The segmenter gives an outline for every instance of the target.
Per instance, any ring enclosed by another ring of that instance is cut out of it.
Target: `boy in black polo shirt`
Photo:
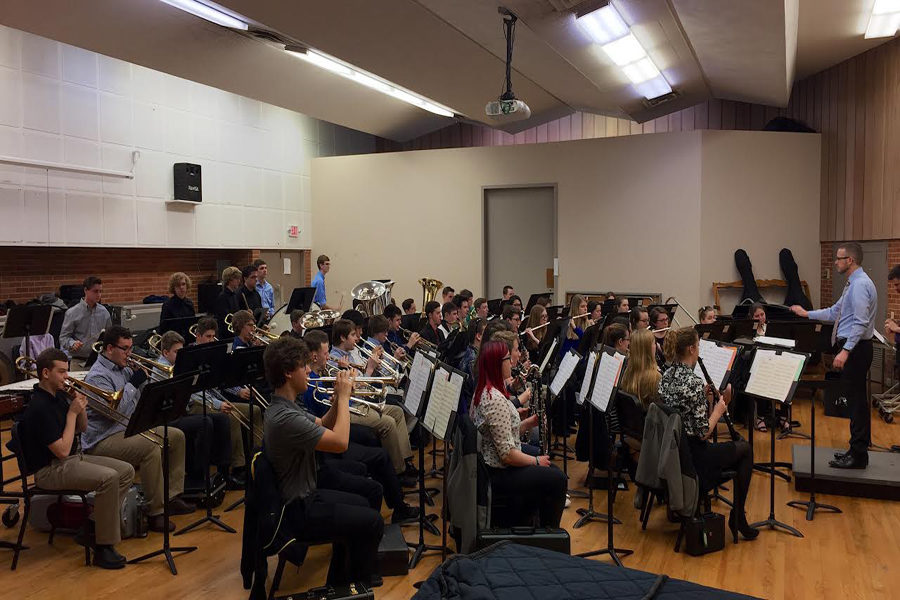
[[[87,427],[86,398],[77,392],[71,401],[64,391],[68,370],[68,357],[61,351],[51,347],[37,357],[36,368],[39,378],[20,423],[21,440],[29,468],[34,473],[35,483],[43,489],[75,489],[95,492],[93,517],[96,531],[95,565],[107,569],[119,569],[125,566],[125,557],[116,552],[114,545],[121,540],[120,530],[122,497],[131,485],[135,471],[130,464],[108,457],[81,454],[80,435]]]

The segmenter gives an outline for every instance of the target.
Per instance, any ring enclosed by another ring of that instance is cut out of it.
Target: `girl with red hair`
[[[478,380],[473,401],[472,417],[481,434],[479,450],[489,468],[493,493],[505,497],[510,507],[502,515],[504,523],[495,522],[495,525],[506,527],[532,524],[533,514],[538,513],[541,527],[558,527],[565,504],[567,483],[565,475],[551,463],[548,456],[530,456],[522,451],[521,435],[538,424],[535,415],[522,421],[517,410],[508,397],[504,382],[511,377],[511,354],[507,345],[499,341],[489,341],[480,348],[477,366]]]

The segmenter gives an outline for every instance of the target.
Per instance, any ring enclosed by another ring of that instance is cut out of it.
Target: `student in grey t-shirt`
[[[349,442],[349,400],[352,387],[352,375],[342,371],[335,384],[332,406],[321,419],[312,420],[311,415],[297,405],[294,400],[306,392],[311,354],[303,341],[283,336],[269,344],[264,353],[266,377],[274,389],[264,420],[264,448],[278,479],[279,490],[286,506],[285,517],[298,541],[305,542],[332,541],[333,550],[327,584],[336,585],[359,582],[369,585],[380,585],[380,578],[377,574],[377,551],[383,532],[384,522],[379,512],[369,507],[368,502],[360,496],[335,490],[317,490],[315,451],[338,453],[346,450]]]

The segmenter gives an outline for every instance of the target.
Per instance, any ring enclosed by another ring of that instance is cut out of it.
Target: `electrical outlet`
[[[830,280],[831,278],[831,269],[826,267],[823,271],[822,278],[825,280]]]

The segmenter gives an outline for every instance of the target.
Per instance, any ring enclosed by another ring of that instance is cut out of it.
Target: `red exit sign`
[[[300,230],[298,226],[294,225],[290,226],[289,225],[288,234],[291,239],[292,238],[298,238],[300,233]]]

